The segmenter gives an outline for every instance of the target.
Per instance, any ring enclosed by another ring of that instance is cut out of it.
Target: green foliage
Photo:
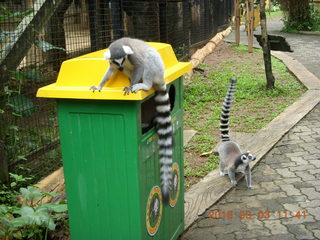
[[[278,12],[282,9],[280,9],[280,5],[278,4],[271,4],[270,8],[270,12]]]
[[[310,4],[309,8],[305,9],[305,11],[301,10],[302,11],[297,12],[293,15],[287,14],[282,20],[284,23],[284,27],[281,31],[293,33],[297,33],[300,31],[320,31],[320,14],[314,4]]]
[[[10,183],[6,185],[7,184],[1,184],[0,187],[0,202],[4,204],[13,205],[17,204],[17,200],[16,197],[19,193],[18,191],[21,187],[26,185],[32,178],[33,177],[25,177],[21,175],[10,173],[9,172],[10,179]]]
[[[65,51],[65,49],[60,47],[57,47],[45,41],[36,41],[35,45],[44,52],[46,52],[50,50],[60,50]]]
[[[311,4],[310,8],[311,10],[311,20],[312,26],[311,30],[314,31],[320,32],[320,11],[317,9],[315,4]]]
[[[22,95],[16,95],[9,98],[9,102],[8,102],[12,107],[13,113],[14,113],[18,116],[31,116],[34,111],[35,111],[35,107],[32,101],[28,98]]]
[[[33,9],[29,9],[22,11],[13,12],[7,9],[7,7],[3,5],[0,5],[0,21],[15,20],[19,20],[24,17],[28,15],[33,12]]]
[[[14,179],[10,184],[11,187],[15,187],[19,186],[19,184],[27,182],[27,181],[33,179],[30,177],[25,177],[21,175],[10,173],[9,172],[10,177]]]
[[[26,159],[22,152],[22,145],[27,146],[28,144],[22,134],[23,134],[21,127],[19,127],[17,123],[19,118],[32,116],[31,115],[36,111],[36,107],[32,100],[24,95],[22,92],[23,86],[37,82],[39,82],[43,75],[39,72],[34,70],[26,70],[22,71],[12,71],[10,74],[11,79],[4,86],[0,91],[0,97],[1,107],[0,112],[3,116],[0,117],[0,125],[2,129],[0,133],[0,141],[4,142],[6,146],[6,151],[7,159],[11,160]]]
[[[183,45],[175,48],[174,51],[178,60],[183,60],[186,56],[188,53],[188,48],[184,43]]]
[[[55,196],[54,194],[41,192],[41,190],[37,188],[32,186],[28,186],[27,188],[20,188],[20,193],[17,197],[23,198],[25,200],[22,205],[16,204],[11,206],[7,205],[0,205],[0,235],[6,238],[23,239],[46,239],[47,237],[48,230],[55,230],[56,226],[55,221],[57,218],[55,214],[58,213],[63,213],[67,211],[67,206],[64,202],[58,203],[35,204],[35,200],[39,200],[46,196]],[[16,176],[17,178],[21,178]]]

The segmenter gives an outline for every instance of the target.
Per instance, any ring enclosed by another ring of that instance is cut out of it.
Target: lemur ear
[[[123,48],[124,52],[128,55],[130,55],[134,53],[131,47],[124,45]]]
[[[105,60],[109,60],[111,58],[111,54],[109,48],[108,50],[104,52],[104,58]]]

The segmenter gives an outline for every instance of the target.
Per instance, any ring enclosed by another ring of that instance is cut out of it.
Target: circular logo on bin
[[[180,173],[179,166],[177,163],[173,163],[172,168],[172,189],[170,193],[170,206],[173,207],[175,206],[179,197],[180,187]]]
[[[159,228],[162,216],[162,195],[160,187],[156,186],[154,186],[151,191],[148,198],[146,213],[146,224],[147,230],[150,236],[154,236],[157,232],[158,228]]]

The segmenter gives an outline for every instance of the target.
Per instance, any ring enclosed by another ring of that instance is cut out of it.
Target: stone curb
[[[248,141],[241,143],[243,150],[249,150],[257,156],[257,161],[253,162],[252,167],[254,167],[273,147],[283,136],[316,106],[320,101],[320,80],[310,72],[299,62],[293,58],[282,52],[277,52],[271,51],[272,55],[284,62],[287,67],[298,79],[298,80],[308,88],[307,92],[300,97],[295,103],[286,108],[284,112],[274,119],[265,127],[258,132]],[[193,222],[209,208],[228,192],[232,189],[229,179],[226,177],[220,177],[218,169],[214,169],[198,183],[192,186],[185,194],[185,230],[189,228]],[[244,177],[242,176],[238,176],[238,181]]]
[[[320,32],[316,32],[306,31],[299,31],[300,34],[305,35],[320,36]]]

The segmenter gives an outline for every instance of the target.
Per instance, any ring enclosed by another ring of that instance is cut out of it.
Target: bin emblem
[[[173,163],[172,168],[172,189],[170,193],[170,201],[169,203],[171,207],[174,207],[176,204],[179,197],[180,187],[180,173],[179,166],[177,163]]]
[[[150,236],[154,236],[156,234],[161,222],[162,214],[162,207],[163,209],[162,202],[162,195],[161,190],[159,186],[154,186],[151,191],[148,198],[146,216],[146,225],[148,233]]]

